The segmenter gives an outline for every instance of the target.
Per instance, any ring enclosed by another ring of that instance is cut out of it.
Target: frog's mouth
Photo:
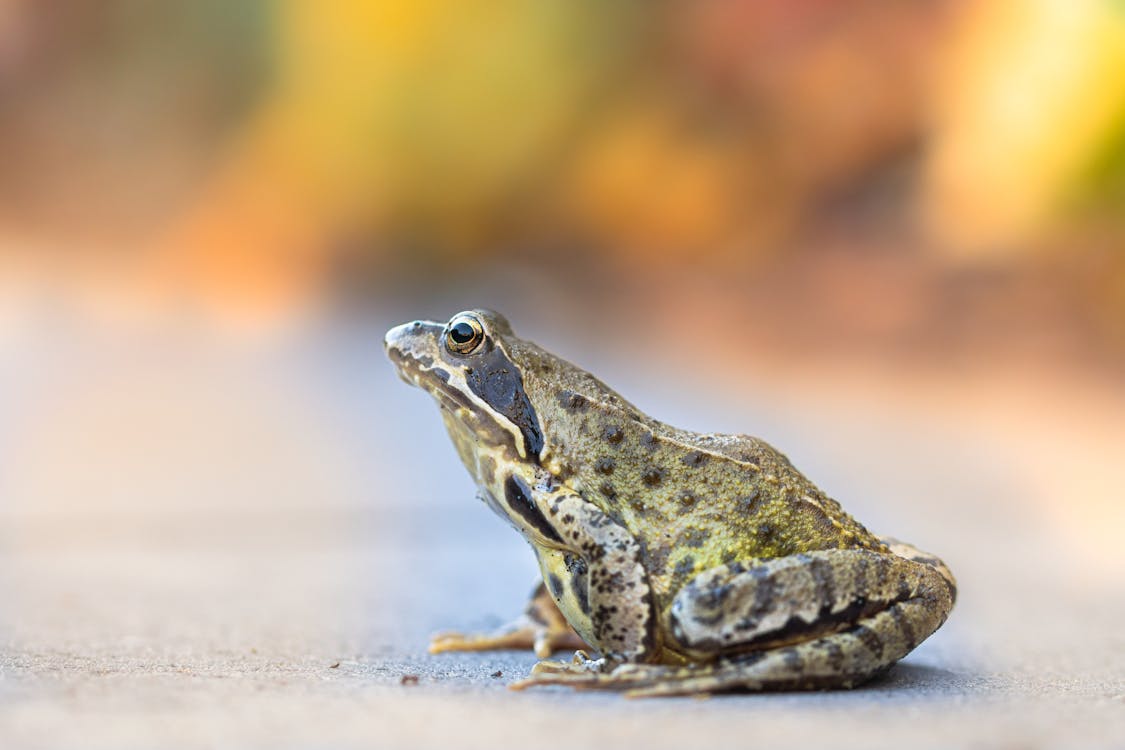
[[[399,376],[406,383],[419,387],[432,395],[442,407],[454,410],[459,408],[472,409],[473,405],[464,392],[457,389],[451,383],[452,374],[448,368],[443,366],[437,351],[437,347],[442,326],[422,320],[392,328],[387,334],[384,341],[385,350],[394,365]]]
[[[438,405],[455,420],[471,430],[481,441],[494,445],[507,445],[519,455],[526,456],[525,439],[519,427],[500,415],[468,387],[464,370],[443,361],[438,350],[444,325],[426,321],[416,321],[391,328],[384,340],[385,350],[403,381],[420,388],[433,396]]]

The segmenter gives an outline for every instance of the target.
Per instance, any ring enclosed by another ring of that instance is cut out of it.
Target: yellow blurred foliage
[[[637,104],[624,108],[589,137],[563,180],[564,201],[573,220],[626,256],[654,254],[692,256],[721,247],[741,220],[740,209],[750,197],[746,188],[752,182],[737,151],[728,140],[693,132],[674,121],[674,113],[662,106]]]
[[[976,259],[1004,257],[1010,269],[1043,267],[1021,262],[1037,248],[1072,248],[1099,279],[1117,279],[1102,296],[1125,295],[1122,202],[1125,198],[1125,1],[1116,0],[998,0],[988,3],[889,3],[864,0],[725,0],[721,2],[554,0],[255,0],[244,5],[212,0],[182,7],[107,0],[101,11],[20,2],[0,17],[0,31],[20,55],[0,49],[0,232],[9,237],[58,234],[61,243],[127,247],[123,262],[193,297],[279,307],[333,293],[335,281],[408,273],[439,274],[535,249],[519,262],[540,263],[559,247],[571,248],[584,260],[673,270],[700,261],[747,276],[788,254],[813,255],[824,246],[882,247],[942,270],[941,255],[916,252],[937,245]]]
[[[280,0],[275,9],[275,71],[261,102],[232,145],[224,166],[170,235],[173,277],[218,279],[225,264],[260,268],[252,283],[264,290],[313,285],[337,257],[332,244],[359,236],[377,265],[410,261],[409,248],[421,248],[426,258],[473,257],[526,244],[575,240],[624,260],[748,256],[782,244],[824,192],[863,179],[867,171],[897,157],[918,129],[921,94],[916,83],[934,39],[932,8],[846,3],[851,13],[814,3],[793,9],[780,2],[716,4],[505,0],[346,0],[333,4]],[[236,270],[237,288],[248,274]]]
[[[928,192],[925,198],[930,229],[945,245],[968,252],[1022,252],[1065,223],[1085,180],[1111,143],[1125,134],[1125,4],[1108,0],[997,0],[972,6],[952,47],[938,88],[932,147],[928,165]]]
[[[231,195],[273,195],[247,202],[269,205],[271,211],[305,213],[323,230],[398,221],[401,229],[434,232],[434,242],[479,234],[488,207],[519,198],[536,171],[559,156],[597,92],[612,75],[613,62],[627,45],[625,17],[630,4],[575,2],[524,3],[511,0],[347,0],[330,4],[289,0],[277,7],[277,70],[264,104],[240,137],[232,159],[185,225],[212,247],[223,240],[225,226],[269,221],[258,214],[230,216],[231,207],[244,203]]]

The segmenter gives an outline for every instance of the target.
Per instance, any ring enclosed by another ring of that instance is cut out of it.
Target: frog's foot
[[[580,651],[571,663],[557,662],[541,662],[536,664],[528,678],[514,682],[509,687],[514,690],[547,685],[563,685],[582,690],[623,691],[629,697],[656,695],[677,695],[706,693],[731,688],[715,682],[717,671],[712,665],[698,665],[683,667],[635,663],[623,663],[610,667],[604,659],[590,660]]]
[[[602,670],[602,660],[571,663],[541,662],[534,667],[530,677],[513,683],[508,687],[515,690],[548,685],[564,685],[580,690],[622,691],[626,697],[699,696],[735,691],[803,690],[855,687],[885,672],[886,668],[837,672],[837,657],[845,648],[840,638],[862,638],[855,634],[838,634],[787,647],[721,658],[712,663],[679,665],[624,663]]]
[[[454,651],[475,651],[531,648],[540,659],[550,657],[555,651],[573,648],[582,648],[586,645],[565,620],[541,583],[535,590],[524,613],[513,621],[490,633],[474,634],[465,634],[454,632],[439,633],[432,638],[429,647],[430,654]]]
[[[604,658],[592,659],[585,650],[577,650],[570,662],[552,661],[540,661],[534,665],[531,672],[532,678],[512,684],[513,689],[521,689],[528,686],[523,684],[536,676],[542,676],[576,674],[593,674],[609,670],[607,662]]]

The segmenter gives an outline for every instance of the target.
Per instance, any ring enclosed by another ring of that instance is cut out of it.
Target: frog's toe
[[[546,685],[565,685],[576,689],[625,691],[657,683],[676,669],[664,666],[630,663],[620,664],[610,669],[605,668],[605,659],[584,660],[580,663],[540,662],[533,667],[531,675],[510,685],[511,689],[517,690]]]
[[[453,631],[438,633],[432,637],[429,646],[429,652],[433,654],[456,651],[475,651],[535,648],[538,655],[540,634],[537,628],[514,623],[492,632],[467,634]]]
[[[533,666],[530,679],[547,678],[558,676],[581,676],[599,672],[603,670],[605,663],[605,659],[591,659],[585,651],[577,650],[570,662],[554,661],[540,661]]]
[[[526,614],[490,633],[465,634],[453,631],[436,634],[430,639],[429,653],[440,653],[454,651],[475,651],[517,649],[532,649],[538,658],[547,658],[557,651],[586,645],[568,625],[561,626],[554,622],[543,623]]]

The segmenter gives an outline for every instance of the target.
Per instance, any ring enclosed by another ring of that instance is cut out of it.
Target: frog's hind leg
[[[953,606],[956,585],[942,562],[910,547],[891,541],[891,554],[857,549],[825,550],[774,559],[751,565],[736,563],[703,572],[678,594],[670,611],[670,628],[677,641],[690,652],[716,653],[724,664],[737,662],[746,687],[753,689],[789,689],[854,686],[882,672],[911,651],[943,623]]]
[[[743,690],[788,690],[853,687],[882,673],[942,624],[953,603],[953,587],[934,565],[893,554],[856,550],[826,550],[749,564],[735,563],[703,572],[678,594],[671,608],[669,627],[678,644],[699,663],[682,666],[623,664],[607,671],[594,671],[586,665],[539,664],[531,678],[515,685],[564,684],[583,689],[623,690],[634,696],[677,695]]]
[[[430,640],[429,653],[439,653],[453,651],[475,651],[531,648],[539,658],[547,658],[557,650],[587,648],[585,642],[574,632],[561,613],[542,582],[533,591],[523,615],[490,633],[476,634],[466,634],[451,632],[437,634]]]

